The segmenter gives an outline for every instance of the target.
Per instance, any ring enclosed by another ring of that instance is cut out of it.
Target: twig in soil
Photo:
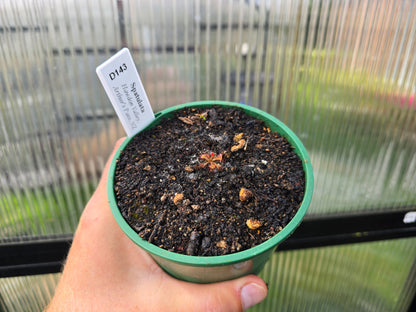
[[[165,215],[165,212],[162,212],[158,217],[157,222],[153,229],[153,230],[148,239],[148,240],[151,244],[153,240],[156,235],[159,231],[161,227],[161,224]]]
[[[256,190],[257,191],[253,191],[256,198],[264,199],[269,200],[276,204],[278,204],[278,202],[274,199]]]
[[[155,236],[160,228],[160,226],[155,226],[153,229],[153,230],[148,239],[148,242],[152,243]]]
[[[187,247],[186,252],[187,255],[195,255],[196,250],[199,245],[200,241],[200,236],[202,235],[196,231],[192,231],[190,236],[190,240]]]
[[[249,138],[248,137],[246,141],[245,142],[243,150],[244,148],[244,151],[246,151],[248,143]]]

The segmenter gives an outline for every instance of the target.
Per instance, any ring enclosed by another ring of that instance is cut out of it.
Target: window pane
[[[301,138],[311,156],[315,179],[314,195],[308,216],[316,215],[397,209],[416,205],[416,56],[416,7],[414,1],[330,1],[316,0],[270,1],[241,0],[155,1],[72,0],[61,3],[55,1],[4,0],[0,5],[0,242],[73,233],[83,208],[96,186],[105,162],[117,138],[125,135],[95,74],[95,68],[124,46],[130,48],[155,112],[188,101],[216,99],[240,102],[261,108],[281,119]],[[259,309],[282,307],[299,310],[315,307],[318,311],[348,310],[344,298],[350,299],[353,310],[404,311],[414,290],[414,239],[404,240],[289,252],[275,255],[263,274],[269,280],[272,295]],[[31,305],[26,298],[32,294],[13,287],[23,285],[42,294],[36,302],[40,310],[48,300],[60,275],[0,280],[2,289],[0,303],[12,309]],[[333,276],[343,281],[330,282]]]
[[[1,311],[43,311],[50,301],[53,296],[56,287],[60,278],[61,274],[48,274],[50,275],[45,275],[21,277],[5,278],[0,279],[0,305]]]
[[[416,9],[411,1],[392,2],[294,1],[235,1],[197,2],[175,1],[167,3],[141,1],[121,2],[117,6],[114,1],[72,1],[61,4],[50,1],[33,2],[20,0],[1,2],[0,98],[1,116],[0,150],[2,155],[0,185],[1,237],[71,233],[75,229],[80,213],[96,185],[105,161],[116,139],[125,135],[95,74],[95,67],[126,44],[131,50],[155,111],[183,102],[204,99],[216,99],[236,101],[259,107],[273,114],[289,125],[305,144],[311,156],[314,169],[316,186],[309,214],[317,214],[401,207],[416,204],[416,142],[415,55]]]

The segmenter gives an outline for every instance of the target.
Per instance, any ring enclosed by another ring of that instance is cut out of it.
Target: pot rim
[[[228,265],[248,260],[277,246],[288,237],[289,237],[301,222],[310,204],[312,197],[314,182],[312,166],[310,159],[306,150],[299,138],[282,122],[275,117],[257,108],[243,104],[225,101],[197,101],[182,104],[170,107],[155,114],[155,120],[144,129],[142,131],[149,129],[158,124],[161,120],[170,116],[177,110],[187,107],[210,107],[216,105],[232,108],[239,108],[248,114],[264,121],[267,126],[285,137],[295,148],[294,150],[301,160],[305,174],[305,191],[303,200],[297,212],[290,222],[278,233],[274,236],[266,241],[256,246],[246,250],[230,254],[218,256],[193,256],[176,253],[161,248],[141,238],[129,225],[122,215],[117,205],[113,187],[114,175],[116,166],[116,162],[125,146],[131,141],[134,136],[126,138],[117,150],[111,162],[108,174],[107,183],[107,195],[112,213],[118,224],[125,234],[136,244],[151,254],[177,263],[194,266],[209,266]]]

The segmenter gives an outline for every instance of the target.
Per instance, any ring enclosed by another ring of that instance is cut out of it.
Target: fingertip
[[[121,137],[123,138],[119,138],[116,142],[114,147],[114,151],[123,143],[126,138],[127,137]]]
[[[266,297],[268,292],[267,285],[261,279],[261,282],[257,281],[255,282],[251,282],[243,286],[240,291],[240,295],[242,307],[244,311],[253,306],[259,303],[265,299]]]
[[[122,137],[117,140],[109,157],[103,169],[100,181],[98,187],[98,188],[103,187],[104,187],[106,183],[106,179],[111,162],[117,150],[126,138],[127,137]]]
[[[110,155],[107,161],[106,167],[109,167],[109,165],[111,162],[117,150],[124,141],[127,138],[125,137],[121,137],[123,138],[119,138],[116,142]]]

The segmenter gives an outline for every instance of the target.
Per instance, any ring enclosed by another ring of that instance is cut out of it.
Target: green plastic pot
[[[148,252],[151,256],[167,273],[181,280],[200,283],[207,283],[228,280],[250,274],[258,274],[262,269],[278,245],[290,236],[302,220],[311,201],[313,190],[313,173],[310,159],[304,146],[295,134],[279,120],[267,113],[256,108],[236,103],[220,101],[203,101],[183,104],[166,109],[156,114],[155,119],[145,130],[153,127],[158,124],[164,119],[172,116],[174,112],[185,107],[210,107],[214,105],[242,109],[245,113],[265,122],[266,126],[282,135],[295,147],[295,151],[302,161],[305,174],[305,194],[301,206],[292,220],[277,234],[265,242],[250,249],[228,255],[216,256],[189,256],[168,251],[158,247],[144,240],[130,227],[121,214],[116,202],[113,185],[116,162],[125,146],[129,143],[132,138],[127,138],[118,149],[111,163],[108,176],[107,191],[111,210],[118,224],[127,236],[136,244]]]

